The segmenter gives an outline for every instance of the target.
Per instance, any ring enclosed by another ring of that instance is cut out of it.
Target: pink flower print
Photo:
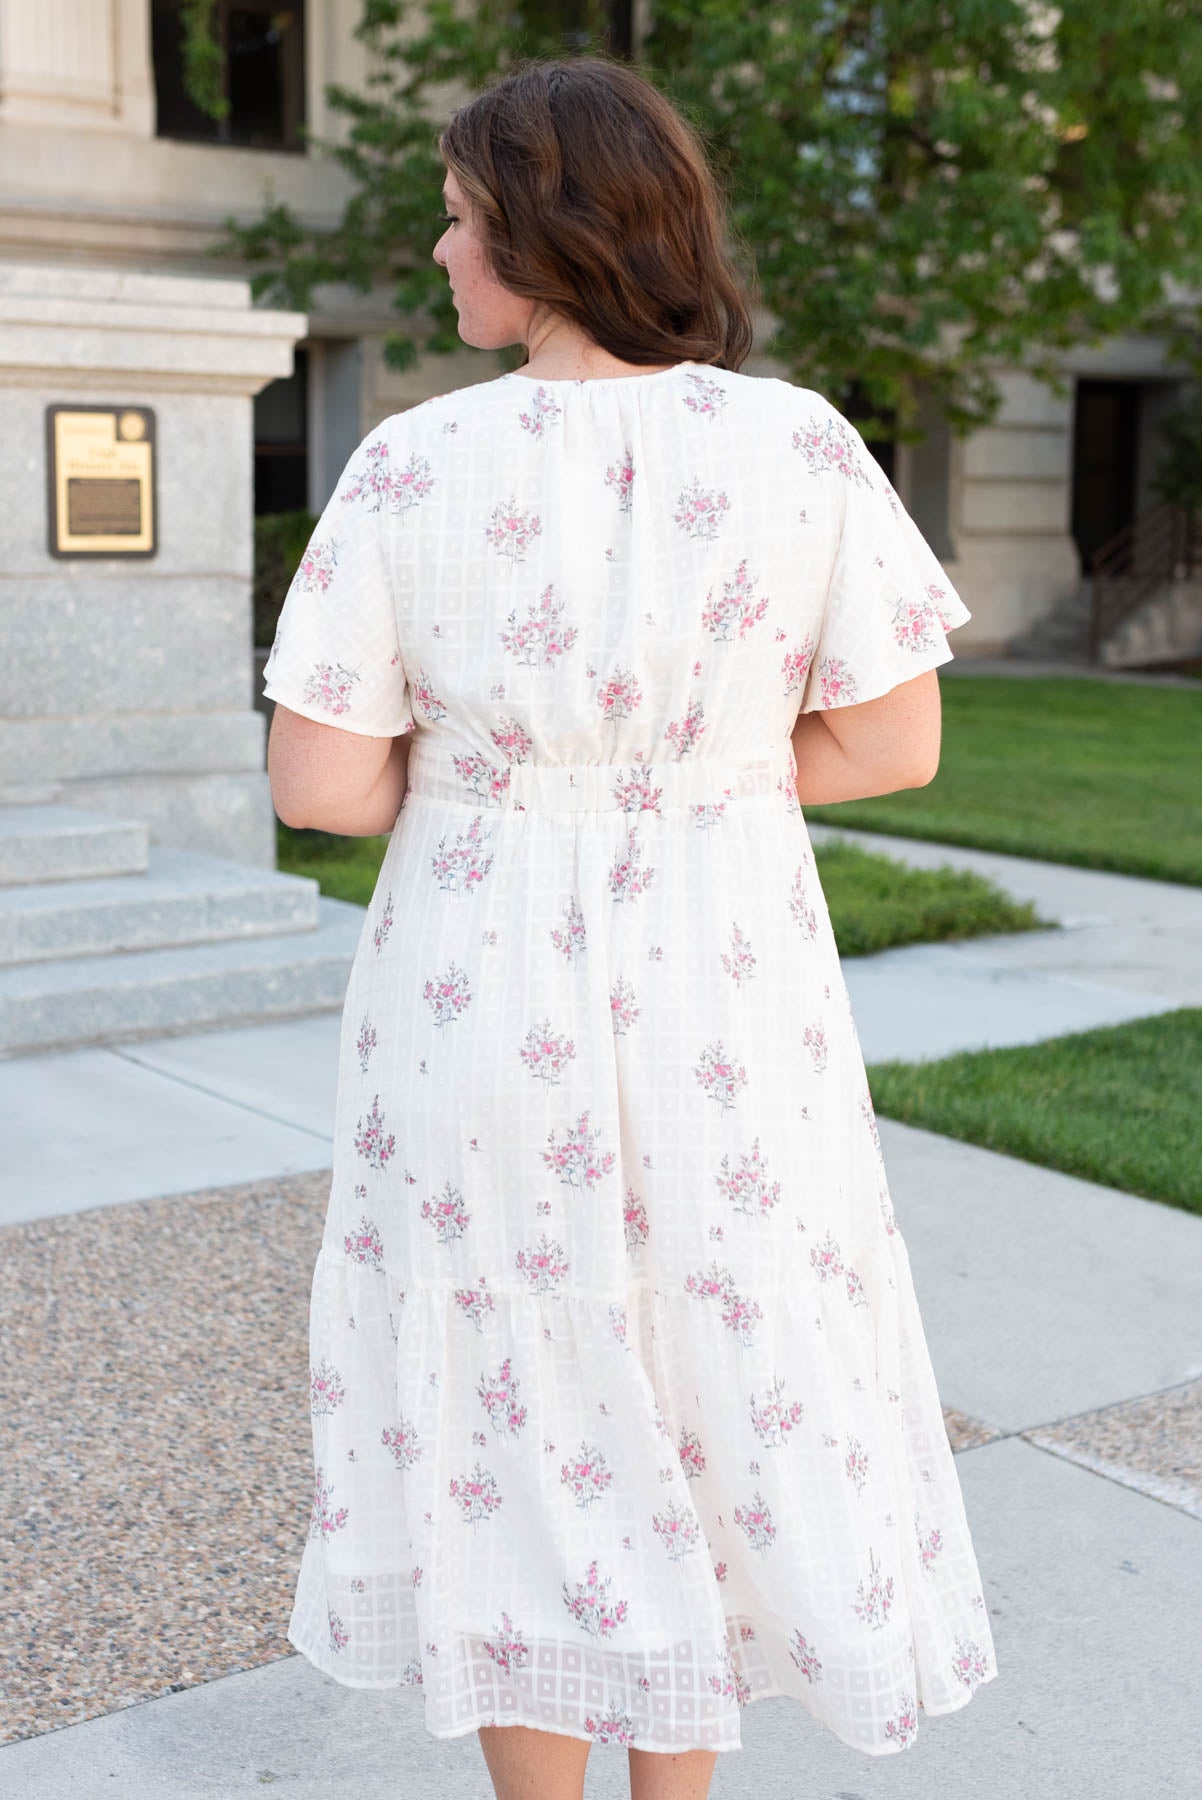
[[[665,1512],[652,1514],[652,1527],[673,1563],[679,1564],[685,1556],[695,1549],[700,1535],[699,1526],[691,1508],[673,1499]]]
[[[902,1697],[901,1710],[885,1722],[885,1734],[886,1738],[897,1742],[901,1748],[905,1748],[916,1739],[918,1726],[916,1701],[913,1693],[904,1693]]]
[[[365,1015],[360,1026],[356,1046],[361,1072],[367,1072],[370,1057],[377,1044],[377,1036],[375,1028],[371,1022],[369,1016]]]
[[[756,959],[750,948],[749,941],[738,924],[731,920],[731,954],[719,953],[719,962],[738,987],[742,988],[754,975]]]
[[[914,602],[903,596],[897,600],[892,617],[893,637],[900,647],[920,652],[935,648],[936,619],[929,601]]]
[[[619,1702],[615,1700],[610,1703],[604,1718],[598,1720],[591,1714],[587,1714],[584,1721],[584,1728],[596,1743],[616,1743],[629,1749],[635,1747],[636,1733],[634,1715],[622,1710]]]
[[[377,1226],[364,1215],[355,1231],[344,1236],[344,1249],[347,1257],[365,1267],[381,1272],[384,1267],[382,1241]]]
[[[510,1673],[525,1666],[529,1658],[529,1648],[506,1611],[501,1612],[501,1625],[493,1627],[493,1637],[482,1639],[483,1650],[503,1672]]]
[[[637,1195],[632,1187],[628,1186],[625,1195],[623,1215],[624,1232],[627,1251],[633,1251],[647,1242],[649,1234],[649,1225],[644,1201]]]
[[[751,1696],[750,1684],[741,1673],[735,1663],[730,1645],[724,1641],[719,1651],[720,1675],[708,1677],[708,1685],[714,1694],[732,1701],[741,1707],[747,1704]],[[725,1579],[725,1565],[721,1565],[724,1574],[718,1576],[719,1581]]]
[[[456,833],[453,848],[447,848],[449,834],[444,834],[439,841],[437,850],[431,857],[431,872],[437,878],[439,889],[458,896],[472,893],[479,887],[494,862],[493,854],[481,855],[481,845],[492,840],[493,833],[483,829],[483,814],[476,814],[465,833]]]
[[[653,810],[660,817],[659,807],[663,789],[652,786],[651,765],[645,763],[633,769],[629,779],[623,780],[623,770],[619,768],[616,780],[611,789],[612,794],[619,807],[626,813]]]
[[[599,1180],[612,1171],[616,1158],[614,1151],[598,1152],[600,1132],[588,1132],[589,1112],[587,1108],[578,1118],[575,1125],[564,1129],[562,1144],[557,1142],[557,1132],[553,1129],[548,1134],[548,1143],[551,1147],[542,1153],[545,1166],[556,1175],[560,1183],[582,1193],[593,1189]]]
[[[803,879],[804,869],[800,866],[795,874],[788,902],[790,912],[798,925],[804,937],[811,940],[817,935],[817,914],[815,908],[809,905],[807,898],[807,890]]]
[[[556,1293],[569,1265],[561,1245],[550,1239],[543,1233],[534,1249],[520,1249],[515,1257],[515,1268],[525,1276],[530,1294]]]
[[[480,800],[490,806],[502,806],[510,783],[509,767],[500,768],[492,764],[482,754],[474,752],[466,754],[452,753],[452,762],[464,789],[464,796]]]
[[[938,601],[947,598],[947,590],[937,584],[928,584],[925,589],[926,596],[932,604],[932,609],[942,630],[947,631],[952,629],[952,614],[950,609],[945,610],[939,606]]]
[[[381,1171],[385,1169],[395,1150],[395,1135],[391,1133],[385,1135],[383,1128],[384,1118],[378,1106],[379,1097],[378,1093],[374,1096],[371,1109],[365,1117],[361,1116],[357,1123],[354,1144],[356,1151],[374,1168]]]
[[[675,521],[689,537],[710,541],[716,537],[722,516],[730,509],[727,493],[702,488],[696,476],[689,487],[682,491],[678,499]]]
[[[340,1653],[346,1646],[349,1641],[349,1634],[340,1615],[328,1607],[327,1614],[329,1648],[334,1653]]]
[[[508,615],[508,630],[499,631],[502,647],[522,666],[539,669],[549,668],[572,647],[578,636],[577,626],[563,624],[564,601],[553,599],[554,584],[548,584],[537,602],[527,605],[525,619],[519,624],[516,606]]]
[[[846,1474],[856,1488],[857,1495],[861,1495],[867,1476],[869,1458],[860,1441],[849,1433],[844,1466]]]
[[[424,670],[418,670],[415,675],[411,684],[412,697],[417,707],[433,722],[446,718],[448,710],[444,702],[434,693],[431,681]]]
[[[423,997],[431,1009],[435,1026],[440,1029],[463,1016],[473,997],[466,972],[452,961],[443,975],[426,981],[423,991]]]
[[[875,1553],[870,1549],[870,1574],[867,1585],[862,1577],[857,1587],[857,1599],[851,1604],[860,1620],[875,1629],[882,1629],[887,1621],[887,1616],[892,1603],[894,1580],[892,1574],[882,1583],[880,1576],[880,1567]]]
[[[584,1582],[576,1584],[573,1591],[565,1581],[562,1588],[564,1602],[572,1618],[592,1639],[608,1638],[626,1618],[628,1604],[624,1599],[615,1603],[608,1599],[611,1577],[600,1578],[598,1574],[598,1560],[594,1559],[588,1566]]]
[[[828,1051],[826,1035],[820,1020],[806,1025],[802,1034],[802,1041],[810,1052],[814,1073],[822,1073],[827,1069]]]
[[[327,1416],[333,1413],[345,1398],[345,1390],[338,1371],[324,1358],[316,1367],[310,1367],[310,1388],[311,1410],[313,1416]]]
[[[533,747],[533,739],[519,722],[509,717],[503,717],[497,727],[492,728],[490,734],[494,743],[503,753],[510,763],[522,763],[528,758]]]
[[[615,489],[619,497],[619,510],[624,513],[631,513],[631,496],[634,473],[632,446],[625,445],[622,460],[618,465],[610,465],[606,470],[604,478],[605,485]]]
[[[529,432],[531,436],[541,440],[546,436],[546,425],[556,423],[562,410],[559,404],[541,383],[536,388],[530,413],[519,411],[518,417],[523,429]]]
[[[812,1247],[810,1255],[811,1265],[823,1281],[844,1274],[844,1267],[839,1246],[829,1229],[822,1244]]]
[[[319,539],[315,537],[310,540],[293,578],[293,584],[300,593],[314,592],[325,593],[329,586],[337,561],[336,543],[332,538]]]
[[[577,896],[573,894],[560,914],[566,921],[565,929],[551,929],[550,936],[553,945],[573,967],[578,965],[585,953],[587,945],[584,915],[579,905]]]
[[[383,1427],[381,1434],[382,1446],[392,1455],[396,1469],[403,1471],[413,1467],[423,1453],[417,1442],[416,1428],[406,1422],[402,1414],[397,1427]]]
[[[402,470],[393,473],[388,498],[388,506],[391,513],[404,518],[410,510],[428,495],[434,484],[430,462],[415,451]]]
[[[748,1075],[744,1065],[735,1066],[727,1057],[722,1039],[718,1039],[707,1045],[693,1071],[698,1081],[710,1098],[716,1101],[724,1112],[732,1109],[737,1093],[748,1086]]]
[[[755,1322],[763,1318],[762,1310],[757,1301],[745,1299],[737,1291],[732,1273],[728,1270],[721,1270],[716,1262],[712,1262],[708,1274],[693,1273],[686,1277],[684,1286],[687,1293],[722,1301],[722,1323],[734,1332],[741,1348],[749,1347],[753,1341],[751,1333]]]
[[[887,1235],[893,1235],[897,1229],[897,1221],[887,1187],[882,1187],[879,1192],[879,1203],[885,1229]]]
[[[512,497],[507,504],[498,504],[493,510],[491,522],[485,529],[485,535],[501,555],[509,557],[512,567],[525,560],[525,553],[534,539],[541,536],[541,521],[537,514],[522,512]]]
[[[749,1544],[763,1555],[776,1538],[777,1528],[772,1519],[771,1509],[757,1488],[751,1505],[735,1507],[733,1517],[747,1537]]]
[[[848,669],[845,660],[827,655],[819,664],[821,703],[823,709],[855,703],[858,691],[856,680]]]
[[[625,1035],[637,1021],[641,1009],[634,1004],[635,992],[629,981],[624,976],[619,976],[610,990],[611,1021],[615,1037]]]
[[[687,1480],[697,1479],[706,1472],[707,1463],[700,1437],[697,1433],[686,1428],[682,1428],[678,1452],[678,1458]]]
[[[359,672],[345,669],[342,665],[320,662],[313,665],[313,671],[307,678],[303,694],[304,701],[334,716],[342,716],[351,710],[349,695],[353,684],[360,680]]]
[[[479,1523],[494,1517],[502,1503],[502,1497],[497,1491],[496,1475],[484,1470],[477,1459],[471,1474],[452,1477],[449,1484],[449,1496],[458,1502],[459,1515],[463,1521],[472,1525],[474,1533]]]
[[[626,668],[615,668],[612,674],[597,690],[597,701],[601,709],[604,722],[613,723],[630,717],[641,703],[642,697],[641,685],[632,671]]]
[[[374,945],[377,953],[381,951],[393,924],[393,896],[390,890],[373,934]]]
[[[728,787],[725,791],[726,799],[719,802],[709,802],[693,804],[689,809],[697,829],[709,832],[724,816],[732,792]]]
[[[788,1433],[801,1423],[804,1416],[804,1403],[800,1401],[784,1402],[785,1379],[779,1376],[770,1386],[767,1398],[757,1403],[754,1389],[750,1397],[749,1414],[752,1426],[761,1442],[767,1447],[784,1447]]]
[[[476,1287],[455,1290],[453,1296],[454,1302],[461,1315],[474,1323],[478,1333],[483,1333],[483,1319],[495,1311],[495,1302],[491,1294],[487,1292],[485,1282],[487,1278],[481,1276]]]
[[[550,1019],[546,1019],[541,1026],[532,1026],[527,1033],[525,1045],[519,1048],[519,1057],[529,1073],[543,1082],[546,1090],[559,1084],[560,1076],[575,1056],[574,1041],[552,1031]]]
[[[868,1298],[859,1274],[853,1269],[848,1267],[843,1270],[845,1279],[846,1289],[849,1301],[853,1306],[868,1306]]]
[[[792,446],[802,454],[809,473],[819,476],[828,469],[833,469],[856,484],[872,488],[872,478],[862,464],[852,434],[853,430],[848,421],[839,416],[827,418],[821,422],[812,413],[803,428],[792,433]]]
[[[780,1201],[781,1190],[779,1181],[768,1182],[765,1162],[760,1153],[760,1141],[757,1135],[750,1153],[740,1154],[733,1172],[730,1154],[725,1154],[720,1165],[722,1173],[714,1178],[719,1192],[737,1211],[749,1218],[765,1218]]]
[[[684,406],[697,415],[719,420],[721,416],[721,410],[727,403],[726,389],[718,382],[689,371],[685,379],[692,384],[692,392],[686,391],[682,397]]]
[[[611,1489],[613,1478],[601,1447],[582,1441],[576,1455],[561,1467],[561,1484],[567,1487],[573,1496],[577,1507],[591,1518],[591,1504]]]
[[[792,1634],[789,1650],[790,1656],[805,1677],[812,1683],[820,1679],[822,1665],[817,1655],[801,1632],[795,1629]]]
[[[442,1197],[432,1202],[429,1198],[422,1203],[421,1217],[431,1223],[440,1244],[449,1245],[463,1236],[472,1216],[466,1207],[462,1193],[447,1179],[444,1183]]]
[[[860,1110],[867,1126],[876,1151],[879,1155],[881,1151],[880,1137],[870,1092],[867,1088],[862,1093],[860,1099]]]
[[[503,1438],[512,1439],[517,1437],[527,1420],[527,1407],[516,1402],[520,1381],[512,1373],[511,1359],[507,1357],[502,1363],[499,1372],[494,1376],[482,1375],[477,1392],[495,1432]]]
[[[962,1638],[957,1635],[955,1639],[955,1652],[952,1659],[952,1670],[957,1679],[972,1690],[985,1678],[988,1672],[988,1657],[974,1640]]]
[[[391,466],[388,442],[378,437],[366,446],[364,462],[340,497],[345,505],[363,499],[367,510],[376,512],[385,504],[392,515],[404,515],[431,491],[434,484],[429,461],[414,451],[403,471],[394,471]]]
[[[783,693],[786,697],[795,692],[801,692],[812,661],[816,646],[811,634],[807,633],[799,649],[787,651],[782,661],[782,672],[785,678]]]
[[[331,1503],[335,1485],[324,1482],[324,1471],[319,1466],[315,1471],[314,1494],[308,1534],[311,1538],[328,1541],[336,1531],[344,1527],[348,1517],[348,1509],[344,1506],[335,1509]]]
[[[919,1560],[925,1571],[932,1568],[943,1544],[941,1529],[934,1527],[924,1535],[917,1510],[914,1515],[914,1525],[918,1549]]]
[[[701,701],[691,701],[682,719],[669,722],[663,735],[674,748],[676,760],[681,760],[694,748],[707,727],[702,723],[704,711]]]
[[[612,1331],[616,1340],[628,1348],[630,1347],[627,1341],[627,1318],[625,1306],[618,1302],[611,1302],[607,1309]]]
[[[752,625],[762,619],[769,603],[767,596],[753,601],[751,592],[757,578],[748,574],[747,558],[740,560],[732,579],[722,582],[722,596],[715,601],[713,589],[709,590],[701,615],[701,622],[717,643],[727,643],[744,638]]]
[[[647,890],[655,874],[655,868],[641,868],[643,848],[635,827],[630,827],[627,832],[625,857],[619,855],[611,865],[608,874],[609,889],[616,903],[635,899]]]

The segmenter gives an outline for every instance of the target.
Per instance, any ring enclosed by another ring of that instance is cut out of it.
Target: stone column
[[[0,623],[6,654],[0,713],[0,803],[56,800],[145,822],[151,841],[275,867],[274,817],[265,769],[266,717],[254,707],[250,587],[253,563],[253,396],[268,382],[292,373],[294,345],[307,331],[307,315],[254,308],[248,281],[15,262],[0,265]],[[157,555],[60,561],[48,552],[45,407],[74,402],[153,407],[157,432]]]

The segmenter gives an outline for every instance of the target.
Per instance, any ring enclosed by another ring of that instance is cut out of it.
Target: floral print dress
[[[797,792],[791,734],[799,713],[865,702],[951,659],[946,633],[970,616],[856,429],[816,391],[687,361],[647,375],[546,381],[515,371],[387,417],[358,447],[320,519],[287,596],[264,680],[268,697],[322,724],[376,737],[412,733],[407,790],[362,927],[343,1011],[332,1190],[312,1287],[309,1379],[316,1475],[288,1641],[339,1684],[416,1690],[436,1738],[507,1723],[653,1751],[739,1749],[742,1708],[769,1695],[792,1699],[845,1743],[875,1757],[913,1744],[921,1716],[958,1711],[996,1672],[987,1610],[830,922]]]

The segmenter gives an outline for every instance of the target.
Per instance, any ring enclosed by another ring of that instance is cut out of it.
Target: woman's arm
[[[347,836],[372,836],[393,830],[406,789],[409,752],[413,731],[397,737],[372,737],[316,722],[277,703],[274,709],[267,751],[267,764],[273,804],[280,821],[297,829],[314,829]]]
[[[852,705],[799,714],[791,739],[798,771],[796,792],[803,807],[876,796],[929,783],[937,772],[941,740],[941,711],[937,671],[928,670],[875,699]]]

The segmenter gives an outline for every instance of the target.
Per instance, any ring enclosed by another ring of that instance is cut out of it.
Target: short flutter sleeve
[[[804,648],[811,652],[800,711],[828,710],[878,698],[903,683],[954,658],[946,634],[972,617],[858,430],[829,403],[814,395],[811,413],[793,439],[808,465],[800,484],[803,494],[809,481],[814,495],[834,493],[838,532],[824,608],[816,634]]]
[[[397,737],[415,728],[398,635],[394,567],[398,520],[407,499],[407,483],[394,466],[394,452],[386,422],[366,436],[348,462],[316,526],[289,587],[263,674],[263,694],[289,709],[322,723],[372,737]]]

